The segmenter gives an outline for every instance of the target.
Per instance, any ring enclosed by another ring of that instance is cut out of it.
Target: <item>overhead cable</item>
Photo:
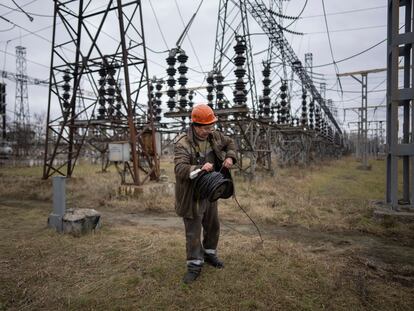
[[[25,12],[32,16],[42,17],[46,17],[51,18],[53,17],[53,15],[37,14],[39,13],[27,12],[27,11]],[[0,6],[4,7],[11,10],[12,11],[19,11],[21,10],[15,9],[13,8],[3,4],[0,4]]]
[[[380,9],[388,7],[385,4],[384,6],[380,6],[367,8],[357,9],[345,11],[341,11],[332,13],[328,13],[327,16],[341,15],[344,14],[359,12],[366,11],[370,11],[376,9]],[[323,13],[322,15],[318,15],[306,16],[301,17],[301,19],[304,19],[318,17],[324,17]]]
[[[21,7],[13,0],[12,1],[20,11],[24,13],[29,19],[32,23],[34,19],[31,15],[30,15]]]
[[[151,0],[149,0],[149,3],[153,14],[155,18],[156,22],[157,25],[161,35],[164,43],[168,51],[169,47],[165,38],[162,30],[160,25],[156,14],[152,4]]]
[[[193,52],[196,58],[197,62],[199,66],[202,71],[203,73],[204,71],[203,66],[202,66],[199,58],[193,45],[191,38],[188,35],[189,42]],[[185,26],[185,23],[178,4],[176,0],[175,0],[175,4],[177,8],[179,15],[183,25]],[[195,14],[193,16],[194,18],[195,16],[199,10],[204,0],[201,0],[201,1],[197,9]],[[188,34],[188,29],[187,32]]]
[[[326,33],[327,33],[330,50],[332,60],[336,73],[339,74],[339,70],[334,57],[333,49],[331,40],[330,35],[328,24],[327,20],[325,7],[324,0],[321,0],[322,4],[323,11],[324,13],[324,17],[326,29]],[[339,85],[340,88],[342,93],[343,93],[340,77],[337,77]]]

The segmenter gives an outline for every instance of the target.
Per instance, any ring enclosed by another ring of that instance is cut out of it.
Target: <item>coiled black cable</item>
[[[234,186],[232,180],[227,178],[220,172],[212,172],[208,173],[204,172],[198,176],[195,183],[195,194],[198,199],[207,199],[211,202],[216,201],[221,198],[226,199],[232,196],[234,192]]]
[[[197,199],[208,199],[211,203],[221,198],[226,199],[233,195],[236,202],[238,206],[249,219],[255,227],[259,235],[262,245],[263,241],[262,235],[259,228],[253,219],[249,215],[242,207],[234,194],[234,186],[232,180],[227,178],[222,174],[220,169],[220,172],[210,172],[210,173],[203,171],[197,178],[194,185],[195,195]]]

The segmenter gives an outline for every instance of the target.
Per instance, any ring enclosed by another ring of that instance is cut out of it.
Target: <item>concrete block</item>
[[[78,208],[80,209],[68,209],[63,217],[62,222],[62,232],[72,234],[76,236],[88,233],[97,229],[101,226],[101,217],[100,213],[93,209],[84,209]]]

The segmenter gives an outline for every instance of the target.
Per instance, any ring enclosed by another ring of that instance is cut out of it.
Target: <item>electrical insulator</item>
[[[217,102],[217,106],[219,109],[223,109],[224,107],[224,103],[223,98],[224,100],[224,95],[223,91],[224,87],[223,84],[224,78],[221,72],[219,72],[215,75],[216,85],[216,92]]]
[[[116,103],[115,107],[116,111],[116,116],[117,118],[121,118],[122,116],[121,107],[122,109],[122,97],[119,95],[117,95],[116,98]]]
[[[270,96],[271,91],[270,86],[271,83],[270,74],[271,73],[269,64],[266,64],[262,72],[263,76],[264,77],[262,82],[263,84],[263,95],[262,102],[263,100],[262,107],[262,117],[266,119],[270,118],[270,104],[271,100],[269,94]]]
[[[281,124],[281,107],[280,102],[279,104],[276,100],[274,107],[275,105],[276,120],[276,124]]]
[[[163,81],[161,80],[157,80],[156,84],[156,88],[155,97],[156,97],[155,104],[155,118],[156,122],[160,122],[161,120],[161,114],[162,110],[161,106],[162,102],[161,100],[162,94],[161,90],[162,90]]]
[[[176,106],[176,102],[175,97],[177,92],[176,91],[174,87],[176,83],[176,81],[174,77],[176,73],[176,70],[174,66],[176,62],[176,50],[170,50],[169,55],[166,59],[166,61],[169,66],[167,69],[168,78],[167,81],[168,88],[167,93],[168,98],[169,96],[169,100],[167,101],[167,105],[170,111],[173,111]]]
[[[147,117],[148,121],[154,120],[154,115],[155,117],[154,110],[154,103],[155,99],[154,90],[155,89],[153,84],[156,82],[154,80],[149,82],[149,93],[150,91],[148,98],[149,99],[147,111]]]
[[[180,52],[177,58],[177,60],[181,63],[178,67],[178,71],[180,75],[177,81],[178,81],[180,87],[178,91],[179,96],[180,94],[179,104],[181,109],[184,110],[187,108],[187,100],[186,95],[188,94],[188,90],[186,86],[188,79],[186,76],[188,69],[189,68],[185,65],[186,61],[187,63],[188,57],[183,50],[180,50]]]
[[[68,109],[70,105],[69,101],[70,95],[70,91],[71,87],[70,86],[70,82],[72,78],[70,74],[70,70],[69,69],[65,69],[63,77],[64,84],[63,85],[63,89],[64,91],[62,96],[63,98],[63,107],[66,109]]]
[[[101,64],[101,68],[97,71],[100,77],[98,81],[99,81],[100,86],[98,90],[98,101],[99,105],[98,110],[98,119],[101,120],[105,118],[106,110],[105,103],[106,105],[106,96],[105,98],[106,92],[106,88],[105,88],[107,80],[106,79],[107,71],[105,66]]]
[[[309,106],[309,119],[308,117],[309,127],[310,129],[314,129],[314,116],[315,106],[315,102],[313,98],[311,99]]]
[[[213,97],[214,83],[214,76],[213,72],[209,72],[206,79],[207,84],[206,89],[208,94],[207,95],[208,106],[213,109],[214,108],[213,103],[214,95]]]
[[[321,108],[317,107],[315,109],[315,129],[318,133],[321,129],[321,114],[320,109]]]
[[[306,103],[307,93],[305,89],[304,88],[302,95],[302,105],[301,109],[302,109],[300,122],[302,126],[302,127],[306,127],[308,122],[307,115],[307,101]]]
[[[246,60],[245,52],[247,48],[244,38],[240,36],[236,36],[236,44],[234,48],[236,55],[234,59],[234,63],[236,66],[234,73],[237,79],[235,85],[235,89],[233,93],[235,105],[239,107],[242,106],[246,106],[246,102],[247,100],[246,96],[247,92],[245,89],[245,83],[243,79],[246,73],[246,69],[244,67]]]
[[[116,82],[114,77],[116,73],[116,70],[113,65],[109,65],[107,68],[107,74],[108,76],[106,80],[108,85],[106,90],[107,98],[106,96],[106,101],[108,104],[107,113],[109,117],[113,117],[115,110],[114,105],[115,101],[116,89]]]
[[[261,96],[259,96],[258,103],[259,101],[258,106],[258,112],[259,118],[262,118],[263,114],[263,97]]]
[[[282,81],[282,84],[280,88],[281,93],[280,94],[281,101],[280,104],[280,122],[281,124],[285,124],[289,122],[289,115],[287,103],[287,95],[286,90],[287,92],[287,86],[285,81]]]
[[[192,108],[194,104],[193,100],[194,96],[194,91],[192,90],[190,90],[188,97],[189,101],[188,102],[189,107]]]

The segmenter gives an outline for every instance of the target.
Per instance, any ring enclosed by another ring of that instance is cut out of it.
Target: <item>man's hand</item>
[[[204,164],[201,169],[206,171],[209,172],[213,171],[213,167],[214,168],[212,163],[207,162],[207,163]]]
[[[233,159],[231,158],[226,158],[223,163],[223,166],[228,169],[230,169],[233,165]]]

